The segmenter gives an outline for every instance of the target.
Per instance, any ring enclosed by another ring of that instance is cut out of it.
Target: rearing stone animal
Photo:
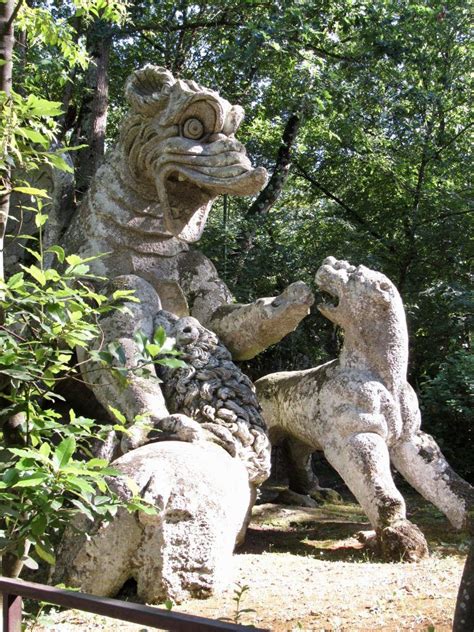
[[[421,419],[416,395],[407,381],[408,335],[402,300],[397,290],[387,277],[363,266],[355,267],[346,262],[329,257],[317,271],[316,282],[320,289],[332,296],[332,300],[317,306],[321,313],[344,329],[344,343],[339,359],[309,370],[277,373],[265,376],[256,382],[257,393],[269,431],[272,444],[285,435],[291,437],[298,448],[295,452],[308,458],[313,451],[322,450],[330,463],[337,470],[360,503],[376,531],[379,546],[386,558],[415,560],[427,553],[426,541],[418,528],[407,520],[404,500],[394,484],[390,469],[390,461],[415,489],[439,508],[457,529],[465,526],[474,503],[474,489],[451,469],[433,438],[420,429]],[[307,464],[296,463],[300,471],[305,471]]]
[[[218,194],[253,195],[266,183],[266,170],[252,168],[244,147],[234,136],[244,115],[241,107],[232,105],[215,92],[190,81],[177,80],[165,69],[149,65],[132,74],[126,82],[125,93],[131,107],[124,120],[118,144],[108,155],[93,179],[87,195],[64,237],[63,244],[69,252],[76,252],[85,257],[108,253],[105,257],[91,261],[92,272],[113,279],[111,288],[134,289],[141,303],[130,303],[131,315],[114,314],[102,322],[106,342],[118,339],[125,351],[128,368],[136,366],[137,350],[134,335],[139,329],[150,337],[153,332],[153,317],[162,308],[180,317],[191,315],[217,334],[236,360],[251,358],[290,332],[308,312],[312,297],[307,285],[300,282],[292,284],[278,298],[266,298],[247,305],[234,304],[230,292],[210,261],[199,252],[190,250],[189,244],[199,240],[213,201]],[[125,389],[108,374],[89,364],[84,373],[98,400],[105,406],[112,402],[121,407],[131,424],[136,415],[149,415],[154,426],[167,429],[168,413],[157,378],[134,377]],[[201,429],[198,423],[183,416],[183,426],[172,425],[179,438],[192,441],[200,436]],[[147,438],[137,425],[121,446],[126,450],[142,444]]]

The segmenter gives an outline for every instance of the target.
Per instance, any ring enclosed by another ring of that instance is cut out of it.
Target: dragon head
[[[200,237],[213,201],[218,194],[254,195],[265,185],[267,176],[264,168],[253,168],[246,154],[245,148],[234,136],[245,114],[241,107],[232,105],[217,93],[194,82],[175,79],[169,71],[157,66],[148,65],[130,75],[125,86],[125,93],[131,109],[122,129],[121,140],[129,170],[137,188],[151,198],[158,196],[160,213],[163,217],[164,227],[169,234],[188,242],[196,241]]]

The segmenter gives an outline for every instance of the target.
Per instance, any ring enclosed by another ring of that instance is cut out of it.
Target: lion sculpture
[[[231,354],[219,341],[216,335],[202,326],[197,320],[191,317],[178,318],[166,312],[161,312],[155,322],[163,327],[169,336],[175,340],[175,347],[180,353],[180,357],[187,365],[183,368],[171,368],[164,365],[158,367],[158,375],[163,381],[163,388],[167,407],[172,414],[184,414],[197,421],[206,432],[210,441],[218,444],[232,456],[245,464],[249,474],[249,481],[256,486],[266,480],[270,473],[270,446],[265,425],[252,382],[232,361]]]
[[[427,554],[426,540],[417,527],[407,520],[404,500],[394,484],[390,469],[390,461],[413,487],[439,508],[457,529],[465,527],[474,499],[474,489],[451,469],[433,438],[420,429],[421,418],[416,395],[407,381],[408,337],[404,308],[398,291],[386,276],[362,266],[355,267],[346,262],[328,257],[316,273],[316,282],[320,290],[332,297],[318,306],[319,312],[344,330],[344,341],[339,359],[309,370],[269,374],[256,382],[257,393],[269,431],[272,443],[288,435],[296,444],[298,456],[309,458],[312,452],[320,450],[342,477],[363,508],[375,530],[379,550],[386,558],[415,560]],[[306,464],[296,463],[296,469],[308,469]]]

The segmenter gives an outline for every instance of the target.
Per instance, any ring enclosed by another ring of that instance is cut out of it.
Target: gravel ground
[[[275,631],[318,630],[355,632],[413,630],[441,632],[451,630],[453,612],[467,547],[466,538],[454,532],[444,518],[418,497],[412,504],[412,519],[419,524],[428,538],[432,552],[430,558],[415,564],[401,563],[383,563],[372,558],[353,536],[356,531],[368,526],[358,506],[350,504],[325,506],[320,509],[289,508],[277,505],[262,505],[256,508],[244,548],[233,557],[233,585],[225,592],[205,601],[193,600],[174,606],[172,610],[214,618],[227,618],[236,621],[236,593],[243,590],[239,607],[238,622]],[[146,628],[74,611],[41,615],[36,625],[28,627],[28,632],[73,632],[96,631],[145,632]]]

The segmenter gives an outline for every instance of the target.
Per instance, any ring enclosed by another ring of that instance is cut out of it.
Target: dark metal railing
[[[204,632],[253,630],[253,632],[270,632],[263,629],[229,623],[186,614],[178,613],[144,605],[109,598],[99,597],[83,593],[51,587],[46,585],[0,577],[0,592],[3,597],[3,632],[21,632],[22,608],[22,599],[26,598],[85,611],[100,615],[164,630],[180,632]]]

